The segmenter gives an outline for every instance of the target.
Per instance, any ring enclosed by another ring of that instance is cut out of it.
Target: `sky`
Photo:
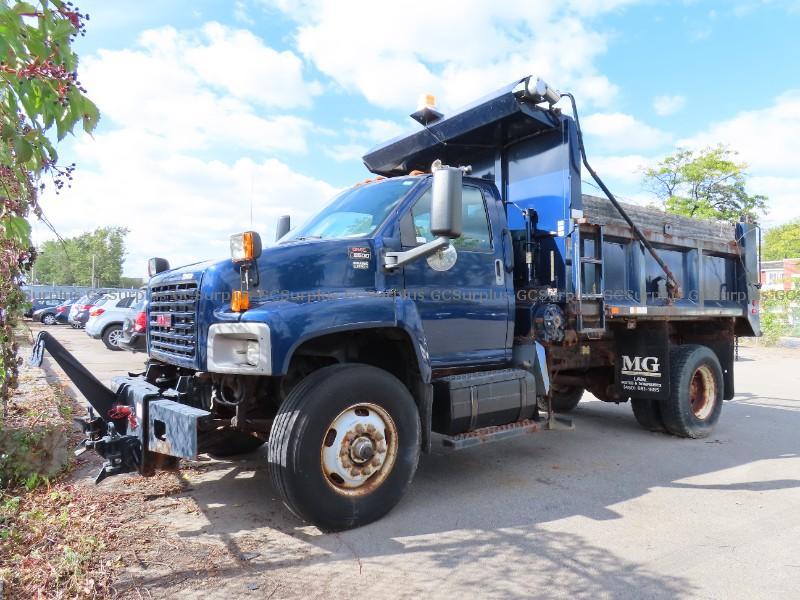
[[[137,1],[78,0],[79,9],[90,15],[86,37],[78,39],[79,78],[103,115],[95,134],[68,137],[60,147],[60,163],[78,163],[73,186],[57,195],[48,189],[41,200],[45,215],[63,238],[110,224],[130,229],[124,274],[145,277],[147,257],[163,256],[174,266],[229,255],[229,235],[252,228],[270,241],[279,215],[290,214],[294,227],[311,216],[339,191],[369,176],[360,158],[372,146],[416,127],[410,117],[423,93],[433,93],[445,114],[514,80],[533,74],[577,97],[590,163],[621,199],[642,203],[656,201],[642,184],[642,170],[679,148],[697,149],[721,143],[730,146],[749,167],[748,192],[770,197],[763,224],[771,227],[800,216],[800,0],[660,1],[652,0],[563,0],[559,2],[455,0],[393,2],[352,0]],[[34,225],[36,244],[55,236],[41,224]]]

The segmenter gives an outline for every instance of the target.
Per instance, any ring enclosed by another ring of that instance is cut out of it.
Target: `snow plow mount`
[[[49,333],[40,332],[34,345],[31,360],[31,366],[40,366],[46,349],[86,399],[91,407],[86,418],[76,419],[86,436],[75,453],[92,449],[106,460],[95,480],[97,484],[108,476],[136,471],[147,476],[160,469],[175,469],[180,458],[194,459],[198,453],[198,432],[210,416],[210,412],[175,401],[178,397],[174,390],[166,390],[149,382],[146,374],[133,374],[113,378],[111,390],[103,384]]]

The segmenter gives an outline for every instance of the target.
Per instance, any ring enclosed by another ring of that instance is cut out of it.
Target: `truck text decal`
[[[369,247],[349,247],[349,257],[352,263],[352,267],[355,269],[365,270],[370,268],[371,251]]]

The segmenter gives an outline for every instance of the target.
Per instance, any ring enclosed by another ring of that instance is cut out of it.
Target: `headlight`
[[[208,372],[227,373],[256,374],[271,375],[271,348],[269,327],[264,323],[218,323],[210,325],[207,343],[207,368]]]
[[[257,232],[249,231],[230,236],[230,247],[232,260],[237,263],[250,261],[256,259],[261,255],[262,247],[260,237]]]

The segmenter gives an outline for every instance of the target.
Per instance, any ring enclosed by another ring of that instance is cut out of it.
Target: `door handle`
[[[495,259],[494,263],[495,269],[495,281],[496,285],[501,286],[505,286],[505,275],[503,261],[500,259]]]

